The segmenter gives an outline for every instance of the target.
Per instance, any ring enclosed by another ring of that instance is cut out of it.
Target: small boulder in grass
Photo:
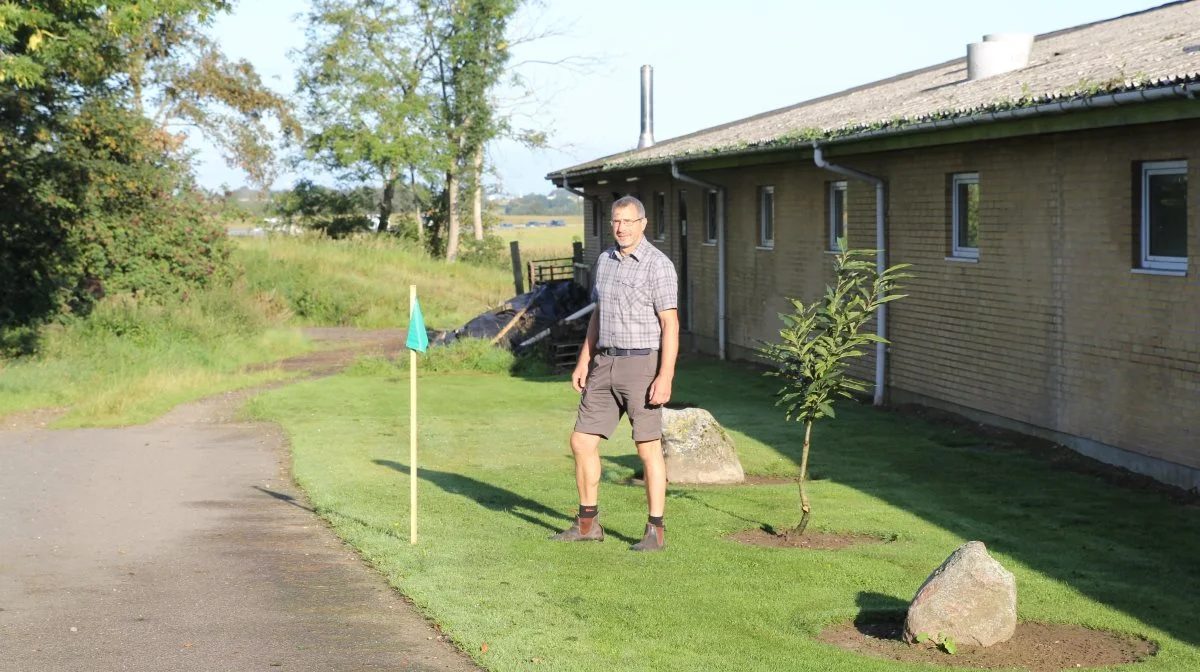
[[[731,438],[708,411],[694,407],[675,409],[664,407],[662,411],[663,434],[662,445],[665,459],[667,480],[672,483],[683,484],[723,484],[744,483],[744,473]]]
[[[1009,640],[1014,634],[1017,622],[1015,577],[990,555],[981,541],[970,541],[960,547],[932,573],[917,592],[908,610],[903,635],[905,641],[911,643],[923,634],[935,639],[941,636],[952,639],[959,645],[986,647]]]

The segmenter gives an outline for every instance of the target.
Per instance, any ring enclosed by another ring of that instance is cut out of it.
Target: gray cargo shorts
[[[635,442],[651,441],[662,438],[661,406],[649,406],[649,389],[657,374],[659,355],[658,350],[652,350],[649,354],[641,355],[615,356],[600,353],[593,359],[579,406],[574,431],[609,438],[624,414],[628,414],[632,428],[632,437]]]

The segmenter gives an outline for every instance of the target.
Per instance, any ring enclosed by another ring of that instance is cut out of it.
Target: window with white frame
[[[829,215],[828,230],[828,250],[833,251],[839,251],[839,240],[847,238],[848,222],[847,195],[847,181],[836,181],[829,184],[828,197],[828,211]]]
[[[759,247],[770,248],[774,246],[775,197],[773,186],[761,186],[759,190]]]
[[[718,235],[718,193],[714,190],[706,191],[706,242],[711,244],[716,243]]]
[[[979,220],[980,186],[978,173],[961,173],[952,175],[952,256],[960,258],[977,259],[979,255]]]
[[[655,220],[654,227],[654,240],[661,241],[665,240],[667,224],[666,219],[667,215],[666,200],[666,194],[663,192],[655,192],[654,215]]]
[[[1179,272],[1187,272],[1187,161],[1157,161],[1143,163],[1141,167],[1140,263],[1143,269]]]

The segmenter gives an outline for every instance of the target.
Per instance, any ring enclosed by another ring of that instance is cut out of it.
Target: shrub
[[[511,260],[509,251],[505,241],[498,236],[490,233],[486,234],[482,240],[475,240],[473,233],[469,233],[461,238],[458,257],[459,261],[480,266],[488,266],[506,268],[511,267]]]
[[[185,164],[173,157],[173,139],[142,117],[101,98],[88,103],[39,142],[0,142],[0,199],[7,206],[0,211],[0,332],[67,315],[86,314],[103,295],[131,293],[147,300],[183,294],[229,278],[230,245],[222,228],[210,217],[209,207],[191,183]],[[53,143],[54,151],[46,151],[44,145]]]

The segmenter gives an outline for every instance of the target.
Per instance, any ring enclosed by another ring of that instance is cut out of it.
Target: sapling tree
[[[883,304],[903,298],[896,290],[906,264],[896,265],[879,272],[871,258],[875,252],[870,250],[847,250],[843,239],[838,241],[840,250],[835,259],[835,283],[827,287],[822,298],[808,303],[791,298],[792,312],[779,314],[783,324],[779,342],[766,342],[758,350],[759,354],[777,366],[766,374],[782,378],[783,384],[776,394],[776,405],[784,407],[787,420],[803,423],[805,430],[798,482],[802,517],[798,525],[786,534],[802,535],[809,522],[811,509],[805,485],[810,449],[811,430],[814,422],[824,417],[834,418],[833,402],[839,398],[851,398],[867,389],[868,384],[847,374],[853,358],[863,356],[868,345],[888,341],[864,328]]]

